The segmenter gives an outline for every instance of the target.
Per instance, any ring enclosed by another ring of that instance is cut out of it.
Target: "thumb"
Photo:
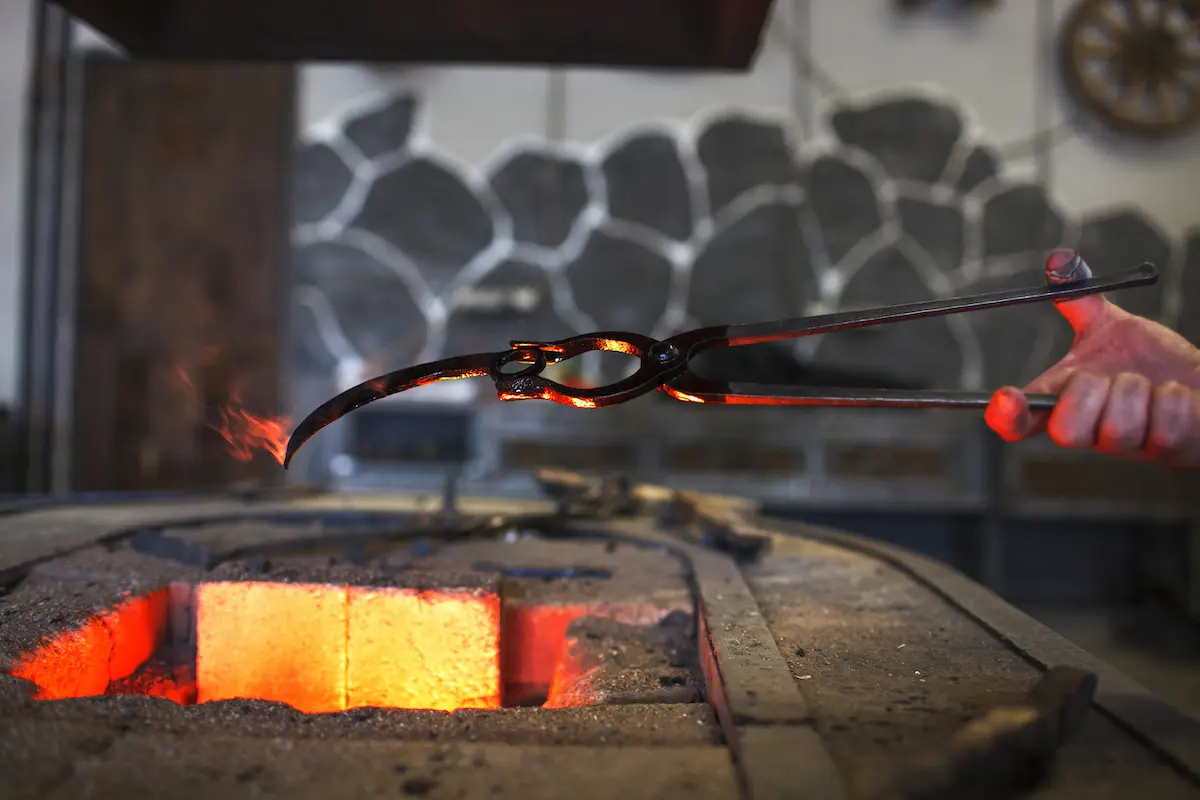
[[[1116,307],[1102,294],[1095,294],[1082,297],[1076,299],[1055,301],[1055,306],[1071,326],[1078,338],[1099,327],[1110,318]]]
[[[1098,327],[1116,311],[1116,307],[1102,294],[1092,294],[1075,299],[1055,301],[1055,306],[1073,328],[1077,338]],[[1092,277],[1091,269],[1077,252],[1070,250],[1058,250],[1051,253],[1045,263],[1046,283],[1051,286],[1059,286]]]

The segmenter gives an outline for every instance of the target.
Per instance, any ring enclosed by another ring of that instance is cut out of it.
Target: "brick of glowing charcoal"
[[[500,658],[500,598],[494,580],[469,576],[431,577],[426,580],[436,588],[405,586],[351,586],[349,590],[348,708],[367,706],[443,710],[499,707],[501,702]]]
[[[344,710],[346,695],[345,670],[346,661],[347,589],[345,583],[329,584],[241,581],[202,583],[196,591],[196,677],[198,702],[239,698],[284,702],[308,714]]]

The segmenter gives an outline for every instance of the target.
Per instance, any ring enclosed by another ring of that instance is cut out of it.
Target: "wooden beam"
[[[346,60],[404,63],[511,64],[746,71],[754,59],[771,0],[593,0],[573,3],[557,0],[445,0],[430,2],[363,0],[57,0],[67,10],[127,47],[132,55],[162,59],[247,61]]]

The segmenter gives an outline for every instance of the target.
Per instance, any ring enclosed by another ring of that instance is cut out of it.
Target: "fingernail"
[[[1048,285],[1054,286],[1078,282],[1092,277],[1091,269],[1078,252],[1071,250],[1056,250],[1050,254],[1045,263],[1045,278]]]

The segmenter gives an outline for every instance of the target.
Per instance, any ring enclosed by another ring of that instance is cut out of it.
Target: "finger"
[[[1030,409],[1026,394],[1056,393],[1063,388],[1076,368],[1065,365],[1060,362],[1035,379],[1022,390],[1012,386],[1003,387],[994,393],[985,412],[985,421],[992,430],[1007,441],[1016,442],[1037,435],[1045,430],[1050,412],[1035,412]]]
[[[1141,454],[1147,441],[1153,387],[1149,379],[1144,376],[1133,373],[1121,373],[1113,379],[1098,427],[1097,444],[1099,450],[1110,455],[1131,457]]]
[[[1101,325],[1118,309],[1101,294],[1094,294],[1071,300],[1056,301],[1055,305],[1075,331],[1077,339],[1088,331]],[[1092,277],[1091,269],[1077,252],[1069,250],[1059,250],[1051,253],[1044,264],[1048,285],[1061,285]]]
[[[1047,424],[1047,431],[1052,440],[1061,447],[1079,449],[1096,447],[1099,426],[1112,382],[1109,378],[1078,370],[1069,379],[1060,396]]]
[[[1181,464],[1200,464],[1200,403],[1195,393],[1177,382],[1167,382],[1154,389],[1150,404],[1150,418],[1145,453],[1152,458],[1161,458],[1169,462]]]
[[[993,394],[985,413],[985,423],[1005,441],[1016,442],[1034,435],[1030,410],[1024,394],[1016,387],[1008,386],[998,390]]]

